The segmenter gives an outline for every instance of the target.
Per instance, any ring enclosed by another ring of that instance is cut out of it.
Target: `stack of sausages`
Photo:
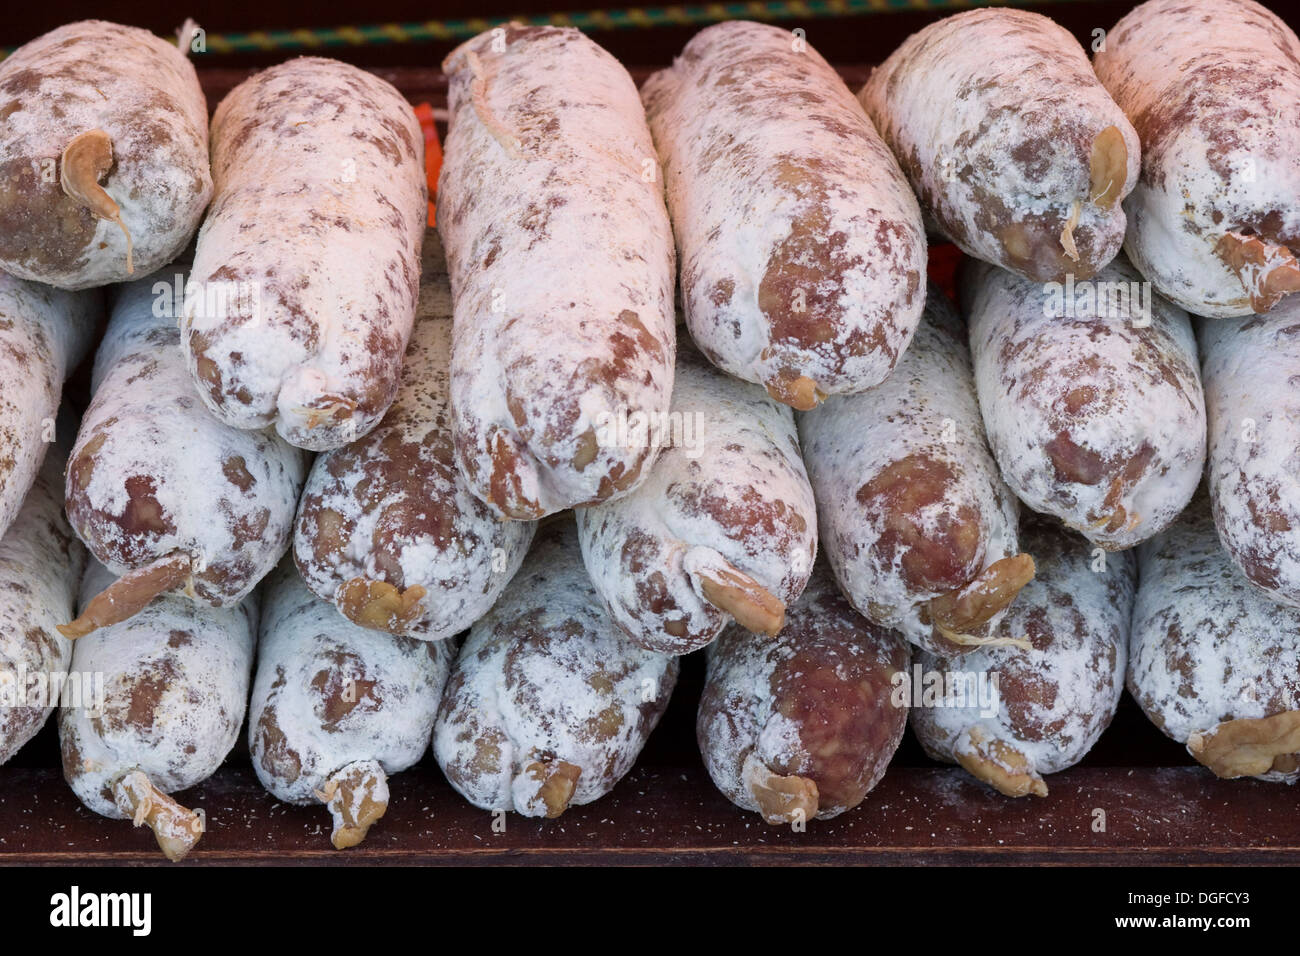
[[[276,798],[329,810],[335,847],[356,846],[387,810],[390,777],[432,753],[453,787],[478,808],[551,818],[606,795],[630,769],[668,704],[683,654],[708,656],[696,733],[706,768],[723,795],[774,824],[850,811],[878,783],[909,724],[925,750],[1010,796],[1048,793],[1044,777],[1081,761],[1110,721],[1125,685],[1155,724],[1221,777],[1300,777],[1300,410],[1290,396],[1300,363],[1300,39],[1254,0],[1149,0],[1086,51],[1046,16],[1005,8],[959,13],[910,36],[855,95],[798,31],[739,21],[706,28],[640,89],[615,59],[576,29],[507,25],[468,40],[446,59],[450,123],[437,195],[437,233],[426,229],[425,141],[410,105],[384,80],[334,60],[301,57],[253,75],[208,113],[181,27],[176,44],[110,22],[77,22],[32,41],[0,64],[0,612],[0,675],[37,675],[62,697],[21,701],[0,713],[0,761],[34,735],[57,705],[65,778],[92,811],[150,827],[171,860],[195,846],[205,822],[170,796],[213,774],[245,726],[256,775]],[[954,301],[927,279],[927,242],[965,252]],[[60,412],[62,383],[97,340],[89,408]]]

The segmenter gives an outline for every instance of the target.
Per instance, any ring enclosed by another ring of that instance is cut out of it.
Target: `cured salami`
[[[1109,551],[1131,547],[1166,527],[1191,499],[1204,466],[1206,420],[1193,331],[1185,312],[1151,293],[1149,284],[1120,256],[1090,281],[1050,289],[984,263],[973,263],[963,276],[963,302],[969,325],[976,386],[989,443],[1005,481],[1032,510],[1053,515]]]
[[[914,333],[923,306],[926,245],[919,207],[895,159],[839,76],[803,39],[775,26],[732,20],[699,31],[670,68],[651,75],[641,92],[663,170],[680,260],[683,307],[691,335],[713,363],[740,379],[761,384],[779,401],[806,410],[828,394],[863,391],[889,375]]]
[[[817,543],[815,504],[800,452],[792,413],[756,387],[718,373],[693,349],[684,346],[679,352],[670,420],[658,440],[666,443],[649,478],[627,497],[576,511],[584,562],[611,619],[642,647],[663,653],[684,654],[710,643],[733,618],[750,631],[774,634],[782,628],[785,606],[800,594],[812,569]]]
[[[511,810],[530,817],[558,817],[570,806],[587,804],[607,794],[630,769],[666,707],[678,673],[677,659],[638,648],[608,619],[583,567],[573,521],[565,516],[543,527],[522,569],[492,611],[473,626],[457,658],[439,709],[432,750],[451,785],[475,806],[489,810]]]
[[[1137,565],[1131,552],[1095,555],[1088,541],[1044,517],[1031,515],[1021,525],[1021,541],[1034,555],[1037,572],[1000,623],[1000,632],[1027,640],[1029,647],[1002,646],[977,649],[957,659],[919,652],[911,685],[913,732],[931,758],[959,764],[974,776],[1008,796],[1047,795],[1044,776],[1075,765],[1088,753],[1114,716],[1123,688]],[[926,685],[941,680],[943,691]]]
[[[99,292],[70,293],[0,273],[0,536],[13,521],[37,475],[55,433],[54,428],[65,379],[78,366],[88,351],[102,315],[102,298]]]
[[[831,818],[858,805],[884,774],[905,730],[908,709],[896,699],[895,690],[907,669],[911,651],[900,635],[871,623],[854,611],[838,592],[828,568],[821,564],[801,597],[790,608],[786,627],[775,637],[752,635],[733,625],[708,649],[708,672],[697,720],[697,736],[707,769],[718,788],[738,806],[758,813],[771,824]]]
[[[1127,687],[1154,724],[1173,740],[1186,744],[1190,754],[1222,778],[1248,777],[1292,783],[1300,776],[1300,610],[1272,602],[1241,576],[1219,544],[1205,496],[1199,495],[1170,530],[1140,546],[1140,583],[1133,615]]]
[[[432,229],[425,240],[419,316],[406,354],[398,396],[379,426],[363,439],[320,456],[312,468],[299,508],[295,537],[295,557],[307,585],[358,625],[428,640],[442,639],[463,630],[489,610],[522,562],[534,531],[532,521],[503,522],[469,490],[456,465],[452,433],[448,368],[452,335],[450,292],[439,239]]]
[[[458,460],[473,492],[508,518],[535,518],[577,505],[598,502],[630,491],[647,473],[656,449],[634,442],[602,441],[602,431],[619,418],[641,413],[658,419],[669,411],[675,347],[674,250],[654,148],[634,82],[619,62],[576,29],[511,25],[484,33],[457,48],[442,65],[449,78],[450,126],[438,191],[438,224],[447,254],[455,311],[450,385]]]
[[[209,168],[207,105],[187,55],[194,27],[190,21],[180,31],[179,46],[137,28],[90,19],[65,25],[25,44],[0,63],[0,270],[69,290],[105,285],[152,272],[173,260],[192,238],[214,189]]]
[[[1138,181],[1140,149],[1137,132],[1097,79],[1082,48],[1070,33],[1039,13],[1002,8],[964,12],[933,23],[907,39],[871,76],[858,95],[910,180],[931,225],[969,254],[1039,282],[1091,277],[1115,256],[1125,237],[1124,199]]]
[[[185,275],[166,270],[115,290],[110,323],[96,357],[92,386],[94,397],[84,417],[67,471],[66,506],[72,526],[94,556],[121,577],[100,595],[84,604],[79,618],[60,629],[67,637],[77,637],[135,614],[161,592],[181,592],[198,603],[220,607],[237,605],[277,563],[288,547],[305,468],[302,452],[268,432],[243,432],[224,425],[206,411],[185,368],[175,314]]]
[[[86,561],[85,550],[71,532],[62,510],[62,473],[66,450],[57,447],[47,458],[15,521],[0,539],[0,765],[7,761],[42,728],[57,702],[72,654],[72,644],[58,633],[57,626],[75,614],[77,591]]]
[[[1207,476],[1215,523],[1225,551],[1249,580],[1276,601],[1300,607],[1300,479],[1295,458],[1300,442],[1300,404],[1294,392],[1300,380],[1300,299],[1286,299],[1267,315],[1200,322],[1209,439]]]
[[[213,205],[199,234],[183,322],[185,354],[204,402],[226,424],[246,430],[273,426],[290,444],[316,451],[342,446],[368,433],[380,420],[397,392],[402,356],[412,329],[418,294],[420,250],[428,210],[422,132],[410,106],[392,85],[356,67],[323,58],[298,58],[255,74],[222,99],[212,121]]]
[[[950,302],[932,288],[918,333],[892,376],[870,391],[852,396],[836,396],[799,417],[799,433],[817,505],[820,542],[844,594],[858,611],[879,625],[900,630],[909,641],[938,653],[961,653],[981,644],[1007,640],[992,635],[1003,611],[1033,574],[1033,560],[1017,548],[1017,499],[1003,483],[987,445],[976,396],[965,332]]]
[[[208,608],[175,596],[162,596],[130,620],[104,628],[74,642],[72,671],[104,675],[103,701],[82,699],[77,706],[64,699],[59,725],[64,777],[83,804],[102,816],[151,827],[164,854],[173,861],[181,860],[198,841],[204,831],[204,819],[166,795],[201,783],[219,768],[236,742],[246,711],[255,640],[257,599],[252,596],[234,607]],[[112,581],[112,574],[93,561],[82,584],[82,606]]]
[[[1300,289],[1300,140],[1300,39],[1281,19],[1253,0],[1152,0],[1133,9],[1110,30],[1094,59],[1096,74],[1135,126],[1143,145],[1142,177],[1124,205],[1130,221],[1125,247],[1134,264],[1164,296],[1195,314],[1220,318],[1268,311],[1285,295]]]
[[[429,644],[357,627],[339,618],[331,605],[316,598],[304,585],[290,562],[285,561],[266,584],[249,720],[249,746],[255,771],[266,789],[280,800],[297,804],[325,803],[333,818],[332,844],[340,850],[357,845],[386,810],[389,797],[388,776],[416,765],[428,746],[440,698],[455,653],[452,641]]]

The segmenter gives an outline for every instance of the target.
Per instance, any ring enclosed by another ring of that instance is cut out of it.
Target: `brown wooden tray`
[[[1076,864],[1300,864],[1300,824],[1295,791],[1283,785],[1216,779],[1159,732],[1127,697],[1102,739],[1079,767],[1048,777],[1048,797],[1007,799],[970,778],[963,770],[932,763],[908,733],[885,778],[858,808],[830,821],[810,821],[804,832],[773,826],[729,803],[713,786],[695,749],[694,718],[703,678],[702,655],[685,658],[681,679],[667,712],[633,772],[608,797],[547,822],[507,814],[505,833],[493,832],[493,815],[473,807],[456,794],[427,755],[418,767],[390,778],[392,806],[361,846],[339,853],[329,845],[329,819],[324,807],[285,806],[266,793],[255,778],[242,743],[214,778],[178,796],[185,805],[203,809],[209,829],[183,866],[220,865],[430,864],[704,864],[877,864],[932,865],[991,863]],[[83,808],[61,778],[53,721],[0,774],[0,864],[166,864],[148,830],[100,817]],[[1104,813],[1105,830],[1095,830],[1099,810]]]
[[[862,806],[834,820],[810,822],[805,833],[768,825],[731,805],[716,791],[700,766],[636,768],[609,797],[545,823],[507,814],[505,833],[493,833],[492,816],[469,805],[428,765],[393,778],[391,808],[360,847],[341,852],[329,846],[329,818],[324,809],[286,806],[272,799],[246,765],[228,768],[182,797],[188,805],[205,809],[209,829],[189,858],[179,865],[484,864],[752,865],[789,864],[1279,864],[1300,861],[1300,820],[1290,791],[1267,783],[1219,781],[1199,768],[1078,768],[1049,778],[1053,791],[1046,799],[1005,799],[954,768],[894,767]],[[14,769],[0,773],[0,864],[165,864],[149,830],[99,818],[82,808],[55,771]],[[1106,832],[1093,831],[1096,810],[1106,811]]]
[[[329,845],[329,818],[324,808],[281,805],[260,787],[242,745],[212,780],[179,796],[183,804],[204,809],[209,829],[184,866],[223,864],[910,864],[1036,863],[1041,864],[1300,864],[1300,814],[1295,812],[1297,793],[1286,786],[1249,781],[1221,781],[1193,763],[1182,748],[1162,736],[1127,697],[1110,728],[1080,766],[1047,778],[1051,793],[1045,798],[1007,799],[972,780],[961,770],[932,763],[908,734],[885,778],[860,807],[831,821],[811,821],[804,832],[772,826],[730,804],[712,785],[695,749],[694,716],[702,682],[700,654],[686,658],[673,700],[637,766],[609,797],[545,823],[507,814],[504,834],[492,831],[492,815],[473,808],[451,789],[431,760],[391,779],[392,805],[362,846],[340,853]],[[0,865],[165,864],[149,831],[99,817],[82,807],[61,778],[54,720],[0,772]],[[416,103],[446,106],[446,80],[436,68],[375,69]],[[201,69],[210,107],[251,72],[247,69]],[[870,67],[840,68],[852,88],[864,82]],[[1100,809],[1105,815],[1105,832],[1093,829]],[[633,68],[639,82],[653,68]]]

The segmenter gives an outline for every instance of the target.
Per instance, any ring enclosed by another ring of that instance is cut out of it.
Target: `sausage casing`
[[[828,394],[862,391],[889,375],[914,332],[924,304],[926,245],[919,207],[896,160],[838,74],[802,39],[772,25],[730,20],[698,32],[672,66],[649,77],[641,92],[660,158],[680,257],[683,307],[691,335],[712,362],[738,378],[761,384],[778,400],[804,410]]]
[[[1125,239],[1125,214],[1121,201],[1137,183],[1140,150],[1138,134],[1098,81],[1081,47],[1071,34],[1041,14],[1011,9],[967,11],[935,22],[908,38],[874,73],[858,95],[907,175],[931,224],[968,254],[1038,281],[1063,281],[1068,274],[1088,279],[1112,259]]]
[[[674,249],[655,152],[635,84],[619,62],[576,29],[510,25],[481,35],[457,48],[443,64],[449,79],[450,127],[439,185],[437,221],[447,256],[455,309],[451,381],[458,461],[474,493],[509,518],[535,518],[573,506],[605,500],[631,489],[646,475],[656,449],[634,443],[603,443],[598,433],[602,418],[640,413],[658,417],[669,411],[675,350]]]
[[[678,673],[677,659],[638,648],[608,619],[583,567],[573,521],[564,516],[541,528],[524,566],[491,612],[474,625],[458,656],[441,703],[433,739],[433,752],[451,785],[474,805],[487,810],[511,810],[527,816],[556,818],[570,806],[589,803],[607,794],[630,769],[666,707]]]
[[[256,73],[221,100],[212,121],[213,204],[199,234],[192,275],[197,294],[187,297],[183,341],[190,370],[209,409],[226,424],[247,430],[273,426],[290,443],[315,451],[338,447],[365,435],[380,421],[397,391],[403,353],[411,332],[418,295],[420,251],[428,211],[422,134],[410,105],[395,88],[373,74],[334,60],[305,56]]]
[[[438,235],[431,230],[425,241],[418,319],[407,350],[397,397],[380,425],[363,439],[317,457],[298,508],[295,536],[295,559],[307,585],[356,624],[427,640],[443,639],[463,630],[489,610],[520,565],[532,539],[534,524],[527,521],[503,522],[471,492],[456,466],[452,435],[448,366],[453,332],[448,283]]]

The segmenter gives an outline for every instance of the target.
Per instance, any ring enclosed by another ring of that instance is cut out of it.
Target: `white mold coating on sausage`
[[[1150,292],[1150,285],[1120,257],[1087,282],[1049,289],[987,264],[973,262],[963,281],[963,301],[968,321],[977,392],[990,446],[1007,484],[1034,511],[1054,515],[1108,551],[1129,548],[1166,527],[1187,504],[1199,483],[1205,458],[1205,412],[1194,336],[1186,313]],[[1143,285],[1151,313],[1142,315]]]
[[[315,452],[341,446],[366,434],[382,419],[398,388],[402,355],[411,332],[418,295],[420,248],[428,213],[422,134],[410,105],[394,87],[372,74],[334,60],[306,57],[291,60],[255,74],[222,99],[211,124],[215,199],[198,237],[192,277],[205,297],[187,299],[184,343],[189,366],[207,406],[228,425],[249,430],[273,426],[289,442]],[[221,307],[219,292],[238,293],[237,305]]]
[[[744,573],[786,605],[799,596],[811,573],[817,547],[816,507],[801,455],[792,411],[769,397],[758,386],[732,379],[712,368],[693,348],[685,345],[679,350],[667,447],[660,452],[649,478],[627,497],[575,511],[585,565],[613,621],[641,646],[663,653],[682,654],[707,645],[733,618],[708,601],[701,590],[700,572],[716,574],[727,565]]]
[[[911,181],[929,223],[968,254],[1041,281],[1062,280],[1068,272],[1085,278],[1119,252],[1125,233],[1125,214],[1118,200],[1105,207],[1093,201],[1092,163],[1095,142],[1104,131],[1114,126],[1123,144],[1123,184],[1107,183],[1100,195],[1117,200],[1131,191],[1139,175],[1140,144],[1135,130],[1095,77],[1083,49],[1071,34],[1040,13],[1009,9],[966,11],[935,22],[909,37],[871,76],[858,96]],[[1072,259],[1059,237],[1076,213],[1072,234],[1077,256]]]
[[[92,697],[64,697],[59,726],[64,776],[80,800],[91,810],[109,818],[124,819],[111,790],[122,773],[140,769],[162,793],[179,791],[204,781],[218,769],[236,742],[245,716],[254,653],[258,601],[256,595],[231,608],[205,608],[179,597],[162,596],[133,618],[78,638],[74,645],[71,671],[103,675],[104,698],[101,712]],[[92,560],[81,586],[82,605],[111,582],[112,574]]]
[[[89,348],[103,310],[100,292],[66,292],[0,272],[0,450],[0,536],[15,518],[41,467],[51,440],[65,378],[77,367]]]
[[[249,721],[249,745],[254,769],[263,785],[280,800],[300,804],[319,803],[318,793],[331,776],[356,761],[377,761],[388,775],[404,770],[419,762],[428,745],[441,695],[456,652],[453,642],[426,643],[358,627],[340,618],[331,605],[315,597],[305,586],[290,562],[285,561],[269,579],[264,592],[256,675],[253,684]]]
[[[1258,719],[1300,709],[1300,610],[1273,602],[1243,578],[1220,545],[1204,494],[1200,494],[1171,528],[1138,548],[1140,582],[1132,619],[1127,688],[1150,719],[1171,739],[1185,744],[1192,735],[1214,730],[1221,722],[1239,719]],[[1259,779],[1293,782],[1300,772],[1268,771]]]
[[[833,396],[816,409],[798,415],[799,435],[817,504],[820,542],[843,592],[856,609],[875,623],[900,630],[912,643],[933,649],[932,626],[923,615],[930,599],[964,585],[995,561],[1017,554],[1017,500],[1002,481],[987,444],[977,401],[965,331],[952,305],[935,286],[930,288],[922,323],[894,373],[879,386],[855,396]],[[994,628],[1000,614],[989,620]]]
[[[451,119],[439,187],[437,220],[447,254],[455,311],[451,381],[458,459],[475,493],[507,516],[531,518],[626,493],[649,471],[655,449],[600,441],[596,430],[621,414],[661,415],[670,409],[676,332],[674,304],[675,255],[657,160],[636,86],[620,63],[576,29],[509,25],[466,42],[446,59]]]
[[[20,47],[0,64],[0,226],[0,268],[15,275],[73,290],[128,280],[126,237],[116,222],[98,218],[65,193],[60,182],[63,151],[78,134],[101,129],[111,140],[113,164],[98,183],[119,206],[122,221],[131,235],[134,276],[146,275],[176,258],[193,236],[214,189],[209,168],[207,106],[193,66],[175,44],[138,28],[93,19],[64,25]]]
[[[733,20],[698,32],[670,67],[649,77],[641,91],[660,157],[680,256],[684,311],[692,336],[711,361],[733,375],[780,392],[780,381],[808,377],[822,393],[858,392],[886,378],[911,339],[923,307],[926,244],[919,207],[894,156],[834,69],[803,39],[775,26]]]
[[[1272,600],[1300,607],[1300,391],[1300,298],[1290,296],[1266,315],[1199,322],[1209,440],[1207,476],[1215,523],[1226,552],[1250,581],[1264,590]]]
[[[120,576],[178,552],[190,556],[193,576],[191,598],[224,607],[238,603],[274,566],[289,546],[294,514],[305,473],[304,454],[271,433],[235,430],[215,419],[203,405],[186,370],[174,313],[176,287],[185,288],[185,273],[168,269],[115,289],[111,319],[96,357],[92,385],[94,397],[84,417],[68,466],[66,505],[73,528],[97,558]]]
[[[1124,204],[1130,221],[1125,247],[1130,259],[1163,295],[1194,314],[1222,318],[1254,313],[1250,291],[1215,251],[1225,232],[1236,231],[1300,249],[1300,39],[1280,18],[1253,0],[1152,0],[1133,9],[1105,34],[1105,47],[1093,57],[1097,76],[1138,129],[1144,148],[1142,178]]]
[[[638,648],[608,618],[582,564],[575,527],[566,515],[542,527],[523,568],[491,612],[474,625],[457,658],[442,701],[433,738],[433,752],[449,781],[466,799],[479,808],[513,810],[529,816],[543,815],[545,807],[537,795],[538,783],[525,771],[532,764],[568,764],[580,771],[567,805],[587,804],[607,794],[630,769],[666,707],[678,674],[677,659]]]
[[[1021,526],[1021,543],[1035,557],[1036,577],[1025,586],[999,625],[1002,635],[1028,639],[1033,649],[1010,646],[980,647],[957,659],[920,652],[914,658],[922,674],[953,675],[968,682],[950,699],[941,691],[930,701],[924,684],[912,684],[911,726],[923,748],[934,759],[955,763],[962,736],[973,728],[1023,754],[1034,774],[1050,774],[1077,764],[1089,752],[1111,721],[1124,688],[1130,620],[1136,584],[1136,563],[1133,552],[1097,554],[1085,539],[1044,517],[1030,516]]]
[[[830,819],[857,805],[883,776],[906,728],[907,704],[898,705],[893,690],[911,658],[910,645],[897,633],[872,624],[854,611],[839,593],[828,566],[819,563],[801,597],[789,608],[787,628],[774,637],[751,634],[733,624],[708,649],[707,677],[697,717],[697,739],[704,762],[714,783],[734,803],[747,810],[763,812],[752,788],[754,760],[765,773],[803,776],[817,784],[816,819]]]
[[[440,640],[464,630],[490,609],[521,564],[533,536],[532,521],[500,521],[489,507],[471,493],[454,460],[448,371],[452,337],[450,290],[438,234],[430,229],[424,244],[421,298],[415,327],[405,356],[400,391],[379,427],[355,443],[319,456],[311,470],[299,507],[295,536],[295,558],[307,584],[318,596],[338,604],[355,621],[355,604],[343,591],[355,579],[385,582],[399,589],[423,587],[427,593],[393,625],[394,632],[425,640]]]
[[[74,616],[77,593],[86,560],[85,550],[71,532],[62,510],[62,471],[67,449],[52,448],[14,521],[0,539],[0,766],[5,763],[40,730],[57,703],[56,697],[72,655],[72,642],[61,636],[55,628]]]

